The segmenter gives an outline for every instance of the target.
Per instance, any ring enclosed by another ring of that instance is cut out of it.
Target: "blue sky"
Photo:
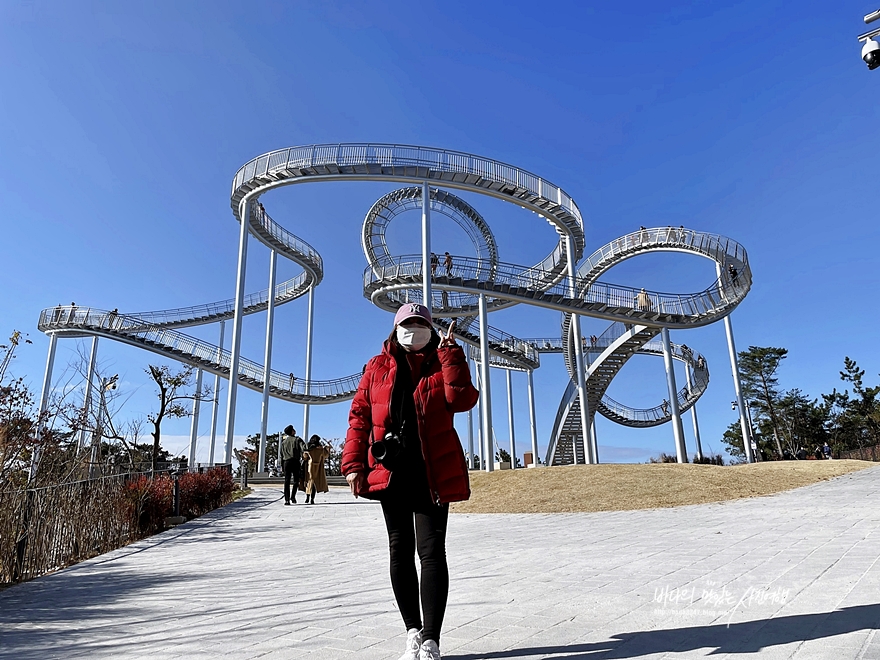
[[[3,337],[20,328],[35,342],[21,350],[11,370],[39,389],[48,340],[35,329],[40,309],[62,302],[125,311],[160,309],[224,299],[233,295],[237,229],[228,204],[231,179],[242,163],[268,150],[302,144],[364,141],[421,144],[477,153],[536,172],[567,190],[584,213],[589,251],[639,226],[680,225],[728,235],[748,248],[756,284],[733,318],[738,349],[753,345],[788,347],[780,385],[816,396],[837,386],[844,356],[854,357],[876,384],[880,367],[872,331],[878,321],[875,210],[879,72],[869,72],[859,58],[861,16],[878,7],[860,2],[762,2],[705,3],[343,2],[186,3],[2,2],[0,9],[0,171]],[[355,372],[376,351],[391,319],[362,297],[359,231],[365,212],[394,185],[351,183],[291,187],[262,198],[272,216],[323,254],[327,276],[316,292],[315,378],[331,378]],[[708,356],[713,382],[698,407],[704,447],[721,450],[720,435],[732,420],[733,390],[721,323],[672,336]],[[530,264],[544,257],[555,243],[555,233],[531,214],[494,200],[465,196],[492,225],[503,261]],[[713,279],[712,266],[692,258],[662,254],[628,262],[606,275],[605,281],[671,291],[697,291]],[[120,373],[127,402],[120,415],[131,418],[153,410],[153,394],[143,370],[156,356],[102,340],[101,363],[105,373]],[[599,419],[600,459],[638,461],[674,448],[670,425],[650,430],[626,429]],[[640,358],[625,367],[609,394],[624,403],[656,405],[665,394],[662,360]],[[306,302],[301,299],[278,309],[273,367],[303,373]],[[566,376],[561,358],[548,355],[536,375],[540,446],[546,445]],[[552,335],[559,327],[557,313],[520,307],[492,315],[491,324],[522,336]],[[344,436],[348,404],[312,408],[312,431],[327,437]],[[239,396],[237,435],[259,430],[259,395],[245,390]],[[517,444],[521,452],[529,440],[524,374],[514,374]],[[389,233],[393,249],[417,252],[417,218],[404,215]],[[249,291],[267,286],[268,251],[252,240],[247,285]],[[258,314],[245,321],[244,355],[260,359],[266,318]],[[495,431],[503,445],[508,435],[503,373],[493,378]],[[273,402],[269,426],[301,425],[302,407]],[[432,240],[440,250],[466,245],[462,233],[438,220]],[[182,450],[189,422],[167,423],[168,448]],[[77,340],[60,342],[59,368],[77,354]],[[278,277],[293,277],[297,267],[282,262]],[[191,331],[204,338],[216,337],[217,326]],[[600,333],[604,323],[587,320],[587,332]],[[692,452],[692,432],[688,418],[684,429]]]

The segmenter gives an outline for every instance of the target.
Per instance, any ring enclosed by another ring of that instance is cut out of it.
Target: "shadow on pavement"
[[[845,608],[826,613],[785,616],[763,620],[674,629],[664,629],[620,634],[605,642],[522,648],[501,651],[443,655],[448,660],[490,660],[537,656],[555,660],[583,660],[635,658],[655,654],[711,649],[710,654],[734,653],[753,654],[765,649],[797,642],[831,638],[860,630],[880,628],[880,603]]]
[[[0,600],[0,658],[22,660],[29,658],[65,657],[88,647],[85,642],[90,638],[85,629],[100,626],[109,639],[132,637],[132,631],[124,628],[143,617],[143,613],[137,605],[136,594],[172,583],[179,584],[183,590],[192,582],[206,578],[207,574],[175,572],[172,568],[159,574],[150,574],[138,571],[78,571],[74,567],[58,574],[51,575],[6,591]],[[51,624],[76,622],[77,626],[61,631]],[[119,604],[123,598],[127,604]]]

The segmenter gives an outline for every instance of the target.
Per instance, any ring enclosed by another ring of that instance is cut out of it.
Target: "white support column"
[[[249,220],[252,201],[246,199],[241,206],[241,220],[236,288],[231,346],[231,354],[227,403],[225,437],[225,462],[232,464],[238,378],[240,362],[243,309],[243,302],[245,291],[247,248],[249,233]]]
[[[748,415],[749,429],[753,434],[754,425],[751,412],[751,407],[750,402],[746,401],[746,408]],[[753,449],[753,456],[755,462],[762,462],[761,454],[757,450],[757,445]],[[752,439],[754,440],[754,436]]]
[[[99,336],[94,336],[92,341],[86,379],[86,393],[85,393],[83,414],[86,422],[80,432],[77,447],[77,455],[84,449],[86,435],[86,428],[91,417],[91,403],[94,384]]]
[[[269,278],[267,309],[267,320],[264,359],[264,365],[261,416],[261,425],[257,472],[265,472],[265,457],[267,437],[272,350],[274,322],[276,278],[277,254],[273,248],[270,255]]]
[[[511,469],[515,469],[516,463],[516,451],[515,436],[512,387],[512,381],[511,370],[507,369],[506,372],[507,396],[508,400],[508,416],[510,443]]]
[[[733,333],[732,324],[729,314],[723,318],[726,332],[729,354],[737,404],[738,408],[746,458],[748,463],[753,463],[755,460],[751,445],[754,435],[751,427],[748,421],[746,408],[741,386],[738,367],[738,362]],[[716,269],[719,285],[723,285],[724,278],[721,264],[716,262]]]
[[[42,387],[38,418],[35,435],[36,442],[32,457],[29,475],[29,480],[33,480],[36,475],[41,455],[41,447],[40,442],[45,424],[45,418],[51,389],[52,375],[57,345],[57,334],[51,333],[50,338],[47,360]]]
[[[730,316],[730,314],[724,318],[724,322],[726,333],[736,398],[740,418],[741,430],[743,436],[745,453],[748,464],[755,462],[754,454],[751,446],[754,437],[753,432],[748,420],[748,415],[739,377],[738,362]]]
[[[537,468],[539,464],[538,453],[538,445],[536,419],[534,393],[533,370],[528,370],[528,396],[530,419],[531,443],[531,447],[533,459],[533,465]]]
[[[592,449],[593,459],[594,465],[599,463],[597,436],[596,421],[596,417],[594,414],[591,424],[591,443]]]
[[[215,374],[212,406],[210,436],[210,446],[208,460],[210,466],[214,465],[215,444],[217,431],[219,402],[221,383],[221,377]],[[220,364],[222,359],[222,352],[224,343],[225,325],[225,320],[220,322],[220,332],[217,356],[217,363]]]
[[[661,332],[664,361],[666,371],[668,390],[668,400],[672,418],[673,430],[676,449],[677,463],[683,463],[687,462],[687,452],[683,434],[683,430],[678,402],[678,394],[675,380],[674,367],[668,328],[664,327]]]
[[[311,391],[310,387],[312,372],[312,352],[314,301],[314,287],[309,289],[308,305],[307,328],[306,353],[305,376],[305,393],[310,395]],[[310,405],[305,402],[304,407],[303,436],[304,440],[308,443],[309,437]]]
[[[473,407],[467,411],[468,439],[468,465],[469,469],[474,469],[475,465],[474,460],[474,443],[473,420]],[[470,370],[473,371],[472,366],[472,360],[468,359],[468,365]]]
[[[422,261],[423,283],[422,295],[423,299],[423,304],[427,306],[429,310],[433,309],[432,299],[431,256],[430,200],[430,190],[427,180],[422,185]]]
[[[583,350],[579,316],[574,312],[571,317],[571,333],[574,337],[575,349],[577,383],[580,405],[581,429],[584,447],[585,463],[593,463],[591,453],[589,405],[586,386],[586,367]],[[569,283],[569,297],[574,300],[577,296],[575,258],[573,239],[572,235],[566,235],[567,264]],[[577,458],[576,437],[572,440],[573,448],[573,463],[577,464]]]
[[[191,426],[190,451],[189,452],[188,469],[193,471],[196,461],[196,454],[198,434],[202,385],[203,381],[203,370],[198,368],[196,383],[196,397],[193,402],[193,406]]]
[[[481,364],[475,361],[475,365],[476,385],[481,394],[477,406],[478,415],[477,426],[477,446],[483,458],[479,470],[485,470],[485,454],[484,449],[485,445],[483,433],[483,404],[482,389]]]
[[[695,402],[691,407],[691,413],[695,439],[696,455],[698,459],[702,459],[703,455],[701,447],[701,442],[699,430],[696,406]],[[685,368],[686,380],[689,393],[692,391],[692,384],[690,370],[690,365],[686,363]]]
[[[491,391],[488,339],[487,306],[485,294],[481,293],[479,297],[480,350],[482,420],[482,431],[484,463],[486,471],[490,472],[494,471],[494,457],[492,431]]]

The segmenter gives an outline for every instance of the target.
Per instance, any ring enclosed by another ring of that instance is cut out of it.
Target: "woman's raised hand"
[[[440,342],[438,348],[448,347],[456,345],[455,339],[453,333],[455,326],[456,321],[454,318],[450,323],[448,330],[445,334],[441,330],[439,334],[440,338]]]

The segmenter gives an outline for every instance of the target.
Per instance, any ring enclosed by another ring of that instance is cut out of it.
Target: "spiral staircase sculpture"
[[[645,427],[665,423],[671,418],[667,405],[637,410],[611,400],[606,393],[609,383],[633,354],[663,354],[655,338],[662,328],[697,328],[723,319],[744,299],[752,283],[746,251],[738,243],[721,236],[680,228],[643,229],[612,241],[581,262],[574,278],[567,277],[569,240],[574,262],[580,262],[585,246],[582,216],[576,204],[561,188],[523,169],[470,154],[415,146],[376,144],[340,144],[297,147],[269,152],[249,161],[234,176],[231,197],[232,214],[261,242],[303,269],[296,277],[244,298],[242,315],[266,310],[271,296],[275,306],[295,300],[317,287],[323,278],[323,261],[316,250],[272,219],[258,200],[265,193],[279,186],[328,181],[388,181],[410,185],[382,196],[367,213],[362,228],[362,244],[368,264],[363,274],[363,294],[379,307],[393,312],[405,302],[422,302],[422,255],[391,255],[385,240],[385,229],[397,214],[422,206],[422,183],[430,183],[430,209],[455,221],[471,239],[476,256],[454,255],[451,271],[441,265],[432,278],[431,308],[438,326],[456,319],[455,335],[468,346],[470,356],[481,361],[479,331],[475,326],[479,295],[485,295],[489,312],[522,303],[562,312],[560,337],[523,340],[489,326],[489,365],[527,371],[540,367],[540,352],[562,352],[571,379],[562,396],[545,462],[556,465],[583,456],[574,337],[571,320],[573,313],[611,321],[603,335],[583,346],[590,418],[597,413],[626,426]],[[63,305],[41,311],[38,329],[60,337],[100,336],[129,344],[229,379],[234,356],[226,349],[179,332],[184,328],[230,319],[234,317],[235,299],[169,310],[128,313]],[[446,188],[491,196],[533,211],[555,228],[560,237],[556,248],[538,264],[526,266],[499,261],[496,242],[489,225],[473,207]],[[664,293],[600,282],[598,278],[618,263],[642,254],[659,251],[684,252],[714,260],[720,275],[704,289],[691,293]],[[303,404],[330,404],[352,398],[360,379],[360,372],[330,380],[291,379],[289,373],[269,372],[269,396]],[[672,356],[685,364],[692,383],[678,393],[678,405],[684,411],[697,401],[708,385],[709,375],[705,359],[683,345],[675,345]],[[260,392],[264,387],[264,366],[241,358],[237,383]]]

